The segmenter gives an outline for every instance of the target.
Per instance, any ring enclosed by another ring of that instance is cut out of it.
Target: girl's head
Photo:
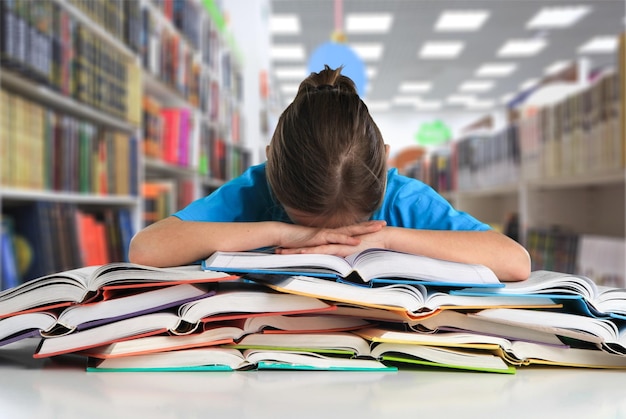
[[[273,192],[295,223],[314,226],[337,227],[367,220],[382,202],[386,184],[386,149],[381,133],[371,117],[366,106],[356,92],[355,86],[351,79],[340,74],[341,68],[333,70],[327,66],[320,73],[313,73],[300,84],[298,92],[294,100],[281,115],[267,152],[267,178]]]

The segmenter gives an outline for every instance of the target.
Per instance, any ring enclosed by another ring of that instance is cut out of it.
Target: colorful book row
[[[2,216],[3,235],[2,240],[2,285],[4,290],[25,281],[64,270],[74,269],[79,267],[97,265],[126,260],[129,243],[134,231],[129,210],[108,208],[97,212],[88,212],[78,208],[73,204],[40,201],[13,205],[4,209]]]
[[[139,105],[141,84],[137,83],[139,67],[126,53],[112,47],[109,42],[96,35],[92,30],[72,16],[66,9],[55,2],[45,1],[18,1],[1,1],[0,18],[3,29],[0,41],[1,62],[3,67],[18,72],[24,76],[48,86],[64,95],[69,96],[123,120],[138,124],[140,115],[135,110]]]
[[[530,108],[520,121],[520,143],[523,167],[523,175],[525,179],[561,177],[611,172],[624,167],[624,151],[626,139],[621,131],[620,122],[620,89],[619,74],[609,73],[600,76],[582,91],[570,95],[553,105]]]
[[[0,90],[0,121],[2,125],[0,144],[2,148],[0,184],[7,187],[109,195],[138,195],[137,156],[137,142],[130,134],[99,126],[45,107],[4,90]]]

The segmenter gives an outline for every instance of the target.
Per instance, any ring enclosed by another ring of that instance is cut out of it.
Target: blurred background
[[[1,273],[3,289],[44,274],[124,259],[133,233],[207,194],[252,165],[262,162],[278,116],[294,97],[299,81],[325,65],[342,66],[355,83],[391,149],[389,165],[432,186],[456,207],[471,214],[524,244],[531,254],[534,268],[589,275],[600,284],[626,286],[625,136],[625,3],[621,0],[252,0],[1,0],[0,135],[0,205],[2,209]]]

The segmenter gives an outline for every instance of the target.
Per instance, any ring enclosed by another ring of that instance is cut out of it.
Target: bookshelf
[[[219,5],[211,0],[128,0],[120,3],[103,0],[64,0],[38,1],[18,0],[0,3],[2,64],[0,68],[1,115],[0,201],[2,229],[0,268],[0,289],[37,276],[96,262],[124,260],[131,236],[147,224],[166,216],[239,175],[251,162],[243,125],[243,72],[240,58],[234,52],[236,45],[226,29]],[[101,259],[88,254],[83,236],[97,236],[103,241]],[[42,218],[41,222],[25,218],[26,213]]]
[[[456,207],[506,232],[508,220],[515,216],[518,227],[517,239],[528,248],[533,260],[533,269],[546,269],[585,274],[605,285],[626,287],[626,265],[624,261],[626,234],[626,132],[623,125],[624,89],[620,88],[624,79],[624,36],[619,68],[601,73],[586,84],[557,82],[542,86],[530,95],[518,110],[519,117],[509,122],[508,126],[496,132],[475,132],[466,134],[444,151],[436,150],[426,160],[413,164],[412,168],[419,178],[430,184]],[[586,259],[581,249],[591,242],[605,242],[607,254],[615,251],[619,256],[616,262],[597,259],[597,267],[582,268],[580,259]],[[601,265],[615,265],[617,273],[595,272],[603,269]]]

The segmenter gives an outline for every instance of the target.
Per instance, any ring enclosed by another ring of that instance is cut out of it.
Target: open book
[[[434,316],[421,319],[411,324],[411,328],[419,331],[442,332],[453,332],[474,333],[493,336],[506,339],[511,341],[516,340],[540,343],[560,346],[564,345],[563,341],[552,331],[541,329],[529,328],[522,325],[506,324],[501,322],[493,321],[484,317],[475,316],[471,313],[467,313],[450,310],[445,310]]]
[[[212,347],[176,351],[172,351],[102,360],[92,360],[87,370],[92,372],[103,371],[210,371],[268,369],[344,371],[397,371],[396,367],[389,367],[376,360],[368,359],[356,359],[324,356],[318,353],[299,351],[273,351],[249,350],[241,351],[232,348]]]
[[[153,290],[118,298],[94,303],[73,305],[65,308],[61,313],[50,311],[37,311],[18,314],[0,319],[0,345],[6,344],[29,337],[56,336],[135,316],[163,310],[212,295],[216,292],[208,290],[200,284],[180,284],[169,287],[161,287]]]
[[[140,288],[159,285],[163,286],[184,283],[198,283],[230,281],[238,279],[238,277],[219,272],[209,272],[202,270],[199,265],[193,265],[169,268],[158,268],[128,263],[121,262],[98,266],[91,266],[57,273],[37,278],[10,289],[0,292],[0,318],[31,310],[45,310],[93,300],[101,293],[114,289]]]
[[[464,295],[490,295],[494,294],[501,295],[541,295],[561,299],[575,298],[584,300],[591,310],[590,315],[609,315],[626,320],[626,289],[601,286],[597,285],[589,278],[585,276],[542,270],[532,272],[528,279],[523,281],[506,283],[501,288],[485,290],[477,288],[451,291],[455,294]]]
[[[353,330],[371,324],[361,319],[339,316],[317,315],[298,315],[292,316],[274,315],[272,316],[258,316],[224,322],[212,323],[206,323],[202,332],[185,335],[164,334],[116,342],[106,345],[89,349],[82,353],[97,358],[111,358],[174,350],[188,349],[198,347],[232,344],[237,340],[248,334],[255,333],[280,334],[289,333],[314,333]]]
[[[40,311],[42,312],[25,313],[5,318],[0,320],[0,347],[24,339],[34,337],[41,337],[42,332],[49,330],[55,326],[57,318],[55,314],[50,312]]]
[[[544,365],[568,367],[601,368],[621,369],[626,368],[626,356],[622,355],[614,354],[599,350],[555,346],[521,341],[512,342],[508,348],[502,347],[498,352],[502,358],[506,360],[509,364],[522,366],[531,365]]]
[[[384,279],[390,279],[397,283],[399,279],[405,282],[418,281],[423,284],[456,286],[497,287],[503,286],[494,273],[487,266],[459,263],[388,250],[371,248],[344,258],[332,255],[320,254],[298,254],[288,255],[253,252],[216,252],[202,262],[203,269],[240,274],[258,273],[263,274],[304,275],[332,278],[343,278],[360,282],[389,282]]]
[[[458,369],[506,373],[513,373],[514,369],[509,366],[499,357],[487,351],[466,351],[403,343],[372,343],[360,336],[355,332],[343,333],[287,334],[274,335],[251,334],[244,337],[233,347],[245,350],[255,349],[259,350],[306,351],[336,356],[340,355],[376,359],[385,362],[410,364]]]
[[[512,309],[486,309],[471,315],[483,319],[509,326],[517,326],[546,332],[583,342],[591,343],[608,352],[626,355],[626,327],[620,326],[611,319],[597,318],[562,312],[539,311]]]
[[[66,353],[81,351],[113,342],[170,332],[174,334],[192,334],[202,322],[228,320],[249,317],[255,315],[282,314],[317,313],[333,310],[334,306],[315,298],[287,294],[273,293],[256,289],[245,290],[233,289],[218,292],[214,295],[183,304],[175,311],[158,312],[129,318],[61,336],[50,337],[43,339],[35,355],[36,359]]]
[[[417,318],[431,315],[440,309],[478,309],[490,307],[542,308],[559,306],[548,298],[491,295],[485,296],[460,296],[429,290],[423,284],[393,284],[376,287],[365,287],[347,283],[331,281],[315,277],[303,276],[255,275],[255,280],[281,292],[302,295],[338,302],[353,304],[395,311],[402,311],[408,314],[410,318]]]
[[[444,332],[431,334],[390,330],[378,327],[371,327],[352,332],[373,342],[402,343],[409,344],[489,350],[513,366],[542,365],[599,368],[626,368],[626,356],[607,353],[601,350],[572,348],[565,345],[556,345],[522,341],[511,341],[499,337],[469,333]]]

